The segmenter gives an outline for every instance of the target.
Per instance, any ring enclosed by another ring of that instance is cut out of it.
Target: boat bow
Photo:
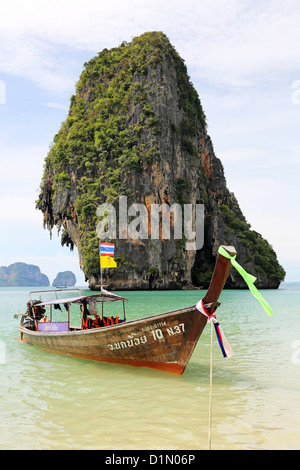
[[[231,265],[230,259],[218,254],[214,271],[208,291],[201,301],[202,310],[193,306],[150,316],[126,322],[124,310],[124,320],[110,323],[100,322],[98,326],[88,327],[70,327],[70,312],[68,307],[68,321],[63,325],[51,321],[43,324],[41,317],[33,316],[20,325],[21,338],[23,342],[52,353],[64,354],[82,358],[105,362],[152,368],[182,374],[193,352],[207,322],[214,313],[218,305],[218,299],[227,279]],[[41,301],[34,304],[33,309],[51,309],[61,303],[65,307],[71,304],[79,305],[82,309],[83,317],[93,313],[85,313],[92,302],[102,304],[102,310],[105,302],[122,302],[124,308],[124,303],[127,299],[103,290],[98,294],[69,298],[65,297],[46,302]],[[224,247],[227,253],[234,255],[235,251],[233,247]],[[102,321],[105,318],[102,313]]]

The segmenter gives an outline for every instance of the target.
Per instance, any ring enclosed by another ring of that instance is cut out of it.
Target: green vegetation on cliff
[[[195,152],[189,137],[197,135],[195,123],[198,119],[205,128],[206,119],[196,91],[190,82],[185,64],[164,34],[160,32],[144,34],[132,40],[130,44],[123,42],[120,47],[109,50],[105,49],[87,63],[76,86],[76,94],[72,96],[69,113],[67,118],[54,138],[50,151],[45,161],[45,171],[41,186],[43,192],[49,178],[49,169],[51,169],[52,182],[51,195],[52,201],[57,198],[62,189],[71,188],[72,180],[72,172],[76,174],[76,198],[75,207],[80,231],[80,247],[84,260],[84,272],[94,272],[99,270],[98,251],[98,241],[95,230],[97,224],[96,209],[100,203],[114,203],[119,195],[133,196],[130,187],[133,170],[143,173],[146,167],[160,158],[158,143],[161,131],[160,117],[154,110],[154,103],[159,97],[160,89],[153,89],[153,75],[158,64],[164,61],[176,66],[180,103],[187,117],[177,131],[182,137],[182,143],[191,153]],[[48,214],[47,224],[50,229],[57,221]],[[37,205],[43,210],[40,200]]]
[[[44,214],[44,223],[51,231],[55,224],[62,230],[61,244],[77,245],[81,266],[87,278],[96,284],[99,277],[99,251],[96,230],[98,219],[95,211],[101,203],[115,203],[120,195],[128,196],[128,202],[147,202],[190,204],[203,203],[205,207],[205,245],[195,254],[187,254],[182,239],[169,242],[149,240],[140,244],[129,244],[127,240],[117,242],[118,273],[123,269],[136,285],[179,287],[191,281],[206,288],[211,275],[216,255],[215,248],[218,244],[234,244],[246,263],[252,268],[262,287],[277,287],[285,273],[269,243],[250,228],[236,202],[227,188],[222,165],[215,155],[206,127],[206,118],[197,93],[190,80],[183,60],[162,32],[150,32],[135,38],[129,43],[124,42],[118,47],[109,50],[105,49],[85,64],[70,103],[68,116],[55,136],[47,157],[37,206]],[[239,283],[232,277],[232,287]]]
[[[18,287],[39,286],[48,286],[50,285],[48,277],[44,274],[42,274],[39,267],[34,265],[30,265],[25,263],[19,262],[14,263],[8,266],[9,267],[4,266],[0,267],[0,286],[3,287],[9,286],[10,287],[14,286]]]

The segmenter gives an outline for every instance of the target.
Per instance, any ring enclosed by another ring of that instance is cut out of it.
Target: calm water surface
[[[0,449],[87,449],[126,450],[144,449],[157,450],[198,450],[207,449],[208,423],[210,326],[205,329],[184,374],[180,376],[153,370],[100,363],[46,353],[18,342],[18,321],[12,317],[16,311],[23,311],[28,298],[28,288],[0,288],[0,314],[1,318],[0,367],[1,378],[0,389]],[[276,291],[266,290],[263,295],[273,308],[275,314],[270,318],[248,291],[223,291],[217,317],[235,353],[234,358],[224,359],[214,335],[213,342],[213,394],[212,449],[300,449],[300,287],[283,287]],[[128,299],[127,318],[131,319],[195,304],[205,293],[200,291],[170,291],[166,292],[120,292]]]

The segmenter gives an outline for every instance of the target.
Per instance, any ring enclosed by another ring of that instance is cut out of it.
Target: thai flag
[[[114,257],[114,251],[115,245],[112,243],[100,243],[100,255],[103,256],[109,256]]]

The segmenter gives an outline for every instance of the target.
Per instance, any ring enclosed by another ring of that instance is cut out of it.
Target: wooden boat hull
[[[179,374],[183,373],[201,334],[207,322],[207,318],[194,307],[190,307],[170,312],[123,323],[116,325],[87,330],[77,330],[59,333],[55,332],[51,333],[40,332],[27,329],[25,324],[20,325],[21,341],[48,352],[67,355],[91,360],[142,367],[147,367]]]
[[[126,299],[101,289],[101,294],[63,299],[55,299],[51,301],[34,303],[30,296],[30,301],[27,305],[27,313],[22,315],[20,329],[21,341],[52,353],[63,354],[98,361],[158,369],[179,374],[183,373],[210,315],[215,312],[218,305],[218,298],[224,286],[230,270],[231,262],[226,256],[218,254],[217,260],[209,288],[202,300],[203,305],[206,309],[202,315],[194,306],[140,319],[97,328],[83,329],[69,327],[69,306],[68,310],[68,322],[63,325],[57,325],[57,331],[60,327],[60,332],[51,332],[47,329],[54,327],[54,322],[48,323],[42,320],[44,313],[37,309],[41,307],[63,304],[76,303],[82,306],[83,319],[91,314],[86,312],[87,302],[94,301],[102,302],[102,310],[104,301],[123,301],[123,309]],[[224,247],[225,251],[232,256],[237,255],[234,247]],[[52,318],[50,309],[50,320]]]

